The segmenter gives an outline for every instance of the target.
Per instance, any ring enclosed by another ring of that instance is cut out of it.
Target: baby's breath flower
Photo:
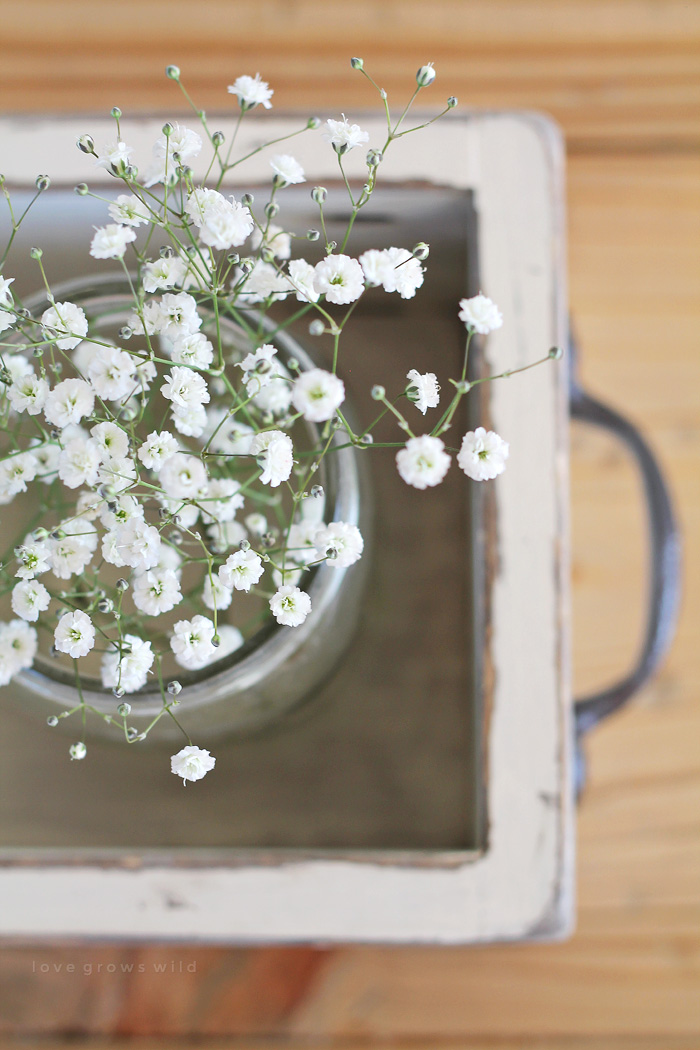
[[[87,334],[88,330],[88,323],[84,312],[81,307],[69,302],[60,302],[47,309],[42,316],[41,321],[47,341],[55,342],[59,349],[66,350],[74,349]]]
[[[369,133],[362,130],[357,124],[351,124],[343,113],[341,121],[330,119],[326,121],[323,138],[330,143],[339,154],[344,154],[354,147],[367,143],[369,139]]]
[[[47,395],[44,407],[44,414],[47,421],[51,424],[62,429],[72,424],[78,424],[82,419],[91,415],[93,411],[95,398],[94,393],[90,385],[83,380],[70,378],[58,383]]]
[[[439,403],[439,396],[440,386],[434,373],[421,374],[415,369],[411,369],[407,374],[410,383],[406,391],[408,398],[413,401],[419,411],[425,415],[428,408],[435,408]]]
[[[286,585],[280,587],[269,601],[270,608],[275,618],[279,624],[292,627],[300,626],[306,619],[311,610],[311,600],[308,594],[296,586]]]
[[[183,787],[189,781],[193,782],[202,779],[215,765],[216,760],[208,751],[193,745],[188,745],[171,758],[171,772],[183,778]]]
[[[451,461],[449,454],[444,449],[444,444],[439,438],[428,435],[423,435],[408,440],[404,448],[400,449],[396,456],[397,467],[400,475],[407,484],[419,489],[435,486],[443,480],[449,468]]]
[[[233,588],[237,590],[248,591],[259,582],[264,572],[264,568],[261,558],[254,552],[250,550],[240,550],[229,556],[225,563],[220,567],[218,575],[220,582],[227,588]]]
[[[302,372],[293,384],[291,398],[293,405],[307,421],[322,422],[331,419],[345,399],[345,388],[343,382],[335,375],[318,368]]]
[[[501,327],[503,323],[502,315],[495,303],[481,293],[469,299],[461,299],[459,317],[464,323],[467,329],[483,335],[487,334]]]
[[[342,254],[337,255],[329,255],[316,265],[314,276],[314,287],[319,295],[324,295],[328,302],[339,304],[348,304],[359,299],[364,289],[364,274],[361,266],[358,261]]]
[[[196,615],[190,620],[183,620],[176,623],[173,628],[174,632],[170,644],[177,663],[188,669],[197,669],[205,666],[215,651],[215,646],[211,643],[215,633],[213,621],[201,615]]]
[[[123,259],[128,244],[136,239],[136,234],[131,227],[117,224],[110,224],[104,227],[96,229],[90,248],[90,254],[97,259]]]
[[[504,471],[509,452],[509,444],[502,439],[498,434],[479,426],[475,431],[471,431],[464,435],[460,449],[457,455],[457,461],[460,467],[468,477],[478,481],[493,479]]]
[[[316,529],[314,539],[318,558],[328,557],[330,551],[334,556],[327,561],[329,565],[338,568],[345,568],[350,566],[360,559],[364,548],[364,541],[359,529],[353,524],[342,522],[332,522]]]
[[[86,655],[93,648],[95,640],[95,628],[89,616],[80,610],[64,614],[59,621],[54,634],[54,642],[56,649],[67,654],[75,659]]]
[[[293,156],[286,154],[278,154],[271,157],[270,164],[274,173],[281,181],[283,185],[288,185],[299,184],[306,181],[304,170],[301,165]]]
[[[262,484],[268,484],[273,488],[278,486],[290,477],[293,465],[293,446],[291,438],[279,430],[272,430],[257,434],[252,440],[249,453],[257,457],[262,470],[260,480]]]
[[[151,222],[151,215],[148,207],[137,195],[121,194],[108,207],[109,216],[117,223],[132,227],[138,227]]]
[[[270,109],[272,104],[270,100],[274,92],[265,81],[261,79],[260,74],[256,73],[255,78],[248,75],[241,75],[227,88],[228,92],[237,96],[241,110],[251,109],[260,104],[266,109]]]
[[[35,580],[25,580],[16,584],[13,589],[11,603],[13,612],[23,620],[33,622],[37,621],[40,613],[48,609],[50,602],[50,594],[43,584]]]

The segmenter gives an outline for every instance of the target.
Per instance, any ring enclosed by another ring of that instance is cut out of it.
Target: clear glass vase
[[[247,735],[275,722],[306,698],[331,674],[349,645],[358,619],[369,555],[370,508],[363,453],[352,447],[339,447],[324,457],[314,481],[322,486],[323,495],[314,497],[320,521],[342,521],[358,526],[366,542],[362,559],[347,569],[323,563],[306,571],[300,586],[310,594],[313,610],[302,625],[291,629],[268,619],[240,648],[198,672],[178,668],[176,676],[182,687],[177,715],[191,736],[201,742],[222,735]],[[112,339],[133,314],[133,299],[125,279],[113,276],[75,280],[54,288],[55,299],[79,304],[88,316],[91,334]],[[78,699],[73,674],[48,656],[38,654],[33,667],[16,675],[6,690],[21,707],[45,718],[75,707]],[[160,688],[155,680],[141,690],[123,698],[132,706],[127,722],[138,734],[151,724],[163,706]],[[303,371],[317,365],[289,333],[276,330],[271,320],[255,316],[256,325],[262,324],[266,339],[275,344],[282,364],[295,358]],[[117,717],[119,699],[101,686],[98,673],[90,677],[80,674],[85,703],[99,712]],[[246,354],[251,346],[245,331],[231,319],[219,320],[226,345]],[[182,741],[182,732],[171,718],[161,717],[149,732],[144,742]],[[120,738],[115,727],[90,714],[87,736]],[[10,530],[21,530],[21,499],[2,512]],[[40,295],[25,302],[35,316],[49,305]],[[310,440],[317,442],[323,424],[303,423]],[[347,444],[345,431],[335,431],[330,448]],[[74,735],[76,716],[58,722]]]

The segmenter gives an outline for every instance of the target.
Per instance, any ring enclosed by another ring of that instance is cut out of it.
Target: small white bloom
[[[96,161],[96,166],[122,173],[127,166],[131,163],[131,159],[133,152],[133,148],[128,146],[122,140],[118,140],[104,146]]]
[[[314,277],[314,286],[317,292],[325,296],[328,302],[339,304],[348,304],[357,300],[364,290],[364,273],[358,261],[348,256],[340,254],[327,256],[316,265]]]
[[[78,424],[82,419],[91,415],[94,408],[95,396],[90,384],[80,379],[66,379],[56,385],[48,394],[44,407],[44,415],[49,423],[61,429],[73,424]]]
[[[11,383],[17,383],[21,377],[32,374],[33,369],[31,364],[24,354],[20,353],[16,354],[9,354],[4,357],[4,364],[6,369],[10,375]]]
[[[260,104],[266,109],[272,108],[270,100],[275,90],[269,88],[268,83],[262,80],[258,72],[254,77],[247,75],[241,75],[227,88],[228,92],[237,96],[241,109],[246,110],[251,109]]]
[[[260,478],[261,483],[276,487],[289,478],[293,467],[293,446],[291,438],[277,429],[256,434],[251,443],[250,450],[252,455],[256,456],[262,471]]]
[[[369,133],[362,130],[357,124],[350,124],[343,113],[341,121],[330,119],[326,121],[323,138],[330,143],[340,155],[357,146],[369,142]]]
[[[305,566],[316,560],[319,556],[317,551],[316,536],[319,527],[317,523],[310,520],[303,520],[292,525],[289,531],[286,552],[288,557],[298,564]],[[321,557],[326,555],[324,550]]]
[[[246,455],[250,454],[250,448],[254,433],[251,427],[238,421],[232,416],[223,419],[221,418],[229,416],[225,409],[211,411],[210,426],[211,433],[215,430],[210,445],[212,451],[223,453],[229,456]]]
[[[364,548],[364,542],[360,530],[353,524],[342,522],[331,522],[317,529],[314,537],[317,550],[317,556],[321,558],[328,557],[327,564],[334,567],[341,568],[349,567],[360,559]],[[335,554],[328,558],[329,553]]]
[[[55,479],[58,467],[58,458],[60,454],[60,446],[56,443],[48,442],[44,444],[39,444],[37,438],[37,443],[32,445],[31,450],[37,461],[37,479],[47,485],[52,483]]]
[[[67,487],[74,489],[84,485],[92,486],[96,483],[98,475],[100,462],[100,451],[97,443],[91,439],[76,437],[65,444],[58,458],[58,476]]]
[[[178,443],[176,438],[170,433],[166,431],[158,432],[153,430],[139,448],[137,453],[138,457],[146,468],[151,469],[155,472],[160,471],[164,464],[178,452]]]
[[[55,629],[54,636],[54,644],[57,650],[67,654],[75,659],[85,656],[94,647],[95,637],[95,628],[89,616],[81,611],[73,611],[62,616]]]
[[[69,747],[69,753],[71,761],[78,760],[83,760],[87,754],[87,749],[84,742],[76,742]]]
[[[14,576],[24,579],[32,579],[36,576],[48,571],[51,567],[51,552],[47,542],[33,540],[29,535],[21,546],[15,549],[15,554],[19,567]]]
[[[316,368],[301,373],[294,383],[292,390],[292,403],[305,419],[312,422],[322,422],[331,419],[345,399],[345,389],[342,380],[332,373]]]
[[[35,580],[25,580],[16,584],[12,592],[11,604],[14,613],[25,621],[35,622],[39,618],[39,614],[47,609],[50,603],[50,594],[43,584]]]
[[[509,452],[509,444],[493,431],[487,431],[482,427],[478,427],[475,431],[465,434],[457,457],[457,461],[460,467],[468,477],[478,481],[492,479],[504,472]]]
[[[393,281],[393,264],[386,250],[371,249],[361,254],[358,260],[362,268],[368,283],[373,286],[385,286]]]
[[[137,227],[151,222],[151,214],[146,204],[135,195],[120,194],[113,203],[109,205],[108,210],[110,217],[117,223],[128,226]]]
[[[3,278],[0,273],[0,333],[11,327],[15,322],[17,318],[15,313],[11,308],[13,305],[13,297],[9,286],[16,279],[12,278]]]
[[[38,469],[38,461],[31,451],[16,453],[0,461],[0,503],[8,503],[18,493],[27,491],[27,486],[36,476]]]
[[[73,575],[83,573],[91,561],[94,552],[94,548],[91,542],[86,542],[86,538],[79,534],[73,535],[69,533],[73,523],[67,526],[69,532],[60,539],[49,539],[50,559],[50,566],[53,573],[58,579],[68,579]]]
[[[38,639],[36,630],[21,619],[15,619],[7,623],[0,624],[0,685],[6,685],[19,671],[31,667],[37,649]]]
[[[179,286],[184,283],[187,267],[186,262],[178,255],[158,257],[157,260],[147,262],[143,267],[141,275],[144,290],[150,293]]]
[[[154,568],[158,561],[161,543],[160,535],[157,529],[139,518],[135,517],[116,527],[116,547],[123,562],[135,569],[142,571]]]
[[[111,485],[117,493],[124,492],[131,488],[137,479],[136,467],[134,461],[130,456],[120,460],[115,459],[101,463],[97,479],[98,483]]]
[[[169,348],[170,356],[176,363],[199,369],[207,369],[212,364],[214,353],[212,344],[203,333],[197,332],[182,337],[173,342]]]
[[[289,279],[293,285],[297,300],[301,302],[318,302],[319,294],[314,285],[315,268],[305,260],[297,259],[290,262],[288,266]]]
[[[102,347],[99,353],[92,358],[88,371],[88,379],[99,398],[106,400],[119,400],[132,393],[137,387],[135,375],[136,369],[134,360],[130,354],[115,347]]]
[[[160,477],[160,482],[167,496],[176,499],[195,500],[200,496],[206,494],[208,480],[205,467],[200,459],[192,455],[178,454],[167,459],[161,468]]]
[[[189,294],[185,292],[165,293],[157,307],[160,317],[158,331],[165,331],[172,340],[198,331],[201,327],[202,321],[197,312],[196,300]]]
[[[43,313],[41,320],[46,338],[57,345],[60,350],[73,350],[88,333],[88,321],[82,308],[69,302],[57,302]]]
[[[295,586],[285,585],[278,589],[269,602],[270,609],[278,623],[285,626],[296,627],[303,623],[311,610],[311,600],[308,594]]]
[[[246,516],[245,521],[245,525],[254,535],[261,536],[268,532],[268,524],[267,520],[263,514],[259,512],[254,512]]]
[[[193,370],[182,366],[174,366],[166,376],[161,388],[161,394],[175,405],[185,409],[195,406],[199,406],[210,401],[210,395],[205,379]]]
[[[173,629],[174,633],[170,642],[171,648],[179,665],[189,669],[198,669],[206,665],[216,648],[212,643],[215,632],[214,623],[204,616],[196,615],[191,621],[183,620],[176,623]]]
[[[243,379],[248,395],[252,396],[260,391],[279,371],[279,363],[276,356],[276,348],[271,344],[264,344],[248,354],[240,361],[235,364],[243,370]]]
[[[468,299],[461,299],[459,317],[468,329],[483,335],[487,334],[501,327],[503,323],[503,316],[494,302],[482,294]]]
[[[242,302],[253,305],[268,300],[273,301],[285,298],[292,290],[285,275],[279,273],[272,264],[257,259],[252,270],[245,276],[238,270],[232,283],[236,290],[237,298]]]
[[[131,227],[117,224],[110,224],[101,228],[97,228],[92,240],[90,250],[90,255],[97,259],[123,259],[128,244],[136,240],[136,233]]]
[[[407,249],[392,247],[385,251],[390,264],[389,274],[384,283],[384,287],[387,292],[398,292],[403,299],[413,298],[417,290],[424,283],[424,270],[419,260],[414,257]]]
[[[240,483],[234,479],[223,478],[221,479],[211,479],[208,484],[206,495],[201,497],[203,521],[208,524],[218,521],[222,522],[231,521],[235,516],[236,511],[244,505],[244,498],[240,491]]]
[[[292,390],[290,382],[279,377],[273,379],[254,395],[253,402],[258,409],[265,413],[269,413],[275,416],[282,416],[286,414],[291,403]]]
[[[270,164],[274,172],[286,185],[299,184],[305,182],[305,175],[304,170],[300,163],[292,156],[287,154],[278,154],[271,157]]]
[[[291,255],[291,235],[281,227],[271,222],[264,232],[256,227],[251,238],[251,249],[256,252],[264,244],[273,254],[277,258],[283,260],[289,259]]]
[[[124,646],[122,651],[109,651],[103,656],[101,668],[102,686],[107,689],[120,689],[127,693],[135,692],[146,684],[149,672],[155,659],[150,643],[132,634],[126,634],[123,639]]]
[[[159,137],[154,146],[154,166],[145,184],[151,186],[166,179],[170,182],[174,178],[178,166],[189,166],[194,159],[198,156],[202,148],[202,139],[196,132],[176,122],[171,122],[169,136],[164,134]]]
[[[207,575],[205,579],[202,595],[202,600],[205,606],[212,610],[219,612],[228,609],[231,603],[233,595],[233,588],[224,585],[219,575]]]
[[[99,519],[106,529],[113,529],[118,525],[130,520],[134,517],[144,519],[144,508],[135,497],[130,494],[126,493],[119,496],[109,504],[102,502],[99,508]],[[112,511],[109,506],[115,507]]]
[[[245,550],[236,552],[228,557],[226,561],[219,569],[219,579],[225,587],[248,592],[252,587],[258,583],[264,572],[264,567],[261,557],[251,550]]]
[[[171,758],[171,772],[183,778],[183,787],[189,781],[196,781],[202,779],[215,765],[216,760],[208,750],[202,749],[194,745],[188,745]]]
[[[220,250],[224,250],[242,245],[254,229],[254,222],[248,208],[234,200],[225,202],[226,206],[208,211],[206,219],[200,229],[200,240],[206,245]]]
[[[9,402],[17,413],[26,412],[30,415],[36,415],[41,412],[49,392],[49,386],[46,380],[37,376],[34,372],[30,371],[13,382],[10,386],[8,392]]]
[[[104,462],[123,459],[127,457],[129,450],[129,439],[124,430],[116,424],[111,422],[103,422],[92,427],[90,433],[97,446],[100,455],[100,459]]]
[[[396,456],[397,467],[400,475],[407,484],[419,489],[435,486],[443,480],[451,463],[450,455],[444,451],[444,444],[439,438],[428,435],[422,435],[408,440],[404,448],[400,449]]]
[[[173,425],[178,432],[186,436],[201,437],[207,427],[207,417],[205,407],[200,404],[191,404],[184,407],[173,404],[172,411]]]
[[[440,386],[434,373],[421,374],[416,369],[412,369],[406,374],[410,382],[406,394],[424,416],[428,408],[435,408],[439,403],[439,396]]]
[[[208,662],[207,666],[220,660],[238,650],[244,643],[244,639],[239,629],[230,624],[221,624],[218,628],[220,643],[219,647],[215,649],[214,653]]]
[[[176,572],[171,569],[160,569],[156,567],[135,576],[133,582],[132,596],[134,605],[148,616],[159,616],[164,612],[168,612],[183,601],[183,593],[179,584],[179,577]]]
[[[243,524],[235,520],[225,522],[217,522],[207,527],[207,534],[211,540],[210,546],[212,551],[222,552],[233,547],[238,547],[247,537],[247,532]]]
[[[214,213],[226,209],[228,202],[226,197],[218,191],[210,188],[200,187],[193,190],[189,196],[184,210],[197,228],[205,224],[209,216]]]

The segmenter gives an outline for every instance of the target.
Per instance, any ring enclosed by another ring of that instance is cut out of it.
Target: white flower
[[[189,669],[198,669],[206,665],[216,648],[212,643],[215,632],[214,623],[204,616],[196,615],[191,621],[183,620],[176,623],[173,628],[174,632],[170,642],[171,648],[178,664]]]
[[[316,560],[318,556],[316,545],[316,534],[319,527],[317,523],[310,520],[304,520],[292,525],[289,532],[286,550],[287,556],[300,565],[305,566]],[[325,551],[321,556],[325,556]]]
[[[0,685],[5,685],[21,670],[31,667],[36,652],[38,641],[36,629],[30,626],[21,619],[16,619],[6,623],[0,624]]]
[[[116,170],[121,174],[130,163],[134,148],[127,146],[123,141],[119,140],[104,146],[96,161],[96,166],[104,168],[108,170]]]
[[[21,492],[27,491],[27,484],[35,479],[38,469],[38,462],[34,454],[28,451],[21,453],[15,453],[0,462],[0,503],[9,503],[15,495]]]
[[[90,250],[90,255],[97,259],[123,259],[128,244],[136,239],[136,232],[129,226],[114,224],[110,224],[101,228],[97,228],[92,240]]]
[[[170,347],[170,355],[176,363],[199,369],[208,369],[213,360],[214,352],[212,344],[202,332],[196,332],[177,339]]]
[[[204,433],[207,425],[207,418],[206,411],[203,405],[199,404],[191,404],[185,407],[174,405],[172,409],[173,423],[178,432],[186,436],[199,437]]]
[[[202,139],[197,133],[176,122],[171,122],[169,135],[162,134],[154,145],[154,165],[145,183],[147,188],[167,179],[169,183],[174,179],[178,166],[189,166],[202,150]]]
[[[439,438],[428,435],[422,435],[408,440],[404,448],[400,449],[396,456],[396,461],[399,474],[406,483],[418,489],[423,489],[439,484],[446,474],[451,462],[450,456],[444,451],[444,444]]]
[[[122,651],[109,651],[103,657],[101,667],[101,678],[103,687],[107,689],[118,689],[126,693],[133,693],[144,686],[155,658],[150,643],[132,634],[125,634]]]
[[[113,203],[109,205],[108,210],[110,217],[117,223],[128,226],[135,227],[150,223],[151,215],[147,205],[135,195],[120,194]]]
[[[88,333],[88,322],[84,311],[78,306],[69,302],[57,302],[43,313],[41,320],[45,335],[48,340],[56,343],[58,348],[64,350],[73,350]]]
[[[254,535],[261,536],[268,532],[268,524],[267,520],[263,514],[259,512],[254,512],[246,516],[245,521],[245,525]]]
[[[199,228],[207,221],[209,216],[217,211],[225,210],[228,203],[227,198],[218,191],[210,188],[201,187],[193,190],[190,194],[184,209],[186,214],[190,217],[195,226]]]
[[[48,608],[51,600],[49,592],[40,582],[33,580],[27,580],[18,582],[13,589],[11,603],[13,612],[24,620],[34,622],[39,619],[39,614]]]
[[[90,542],[86,542],[86,538],[79,534],[75,535],[69,534],[73,523],[67,526],[69,533],[58,539],[49,539],[50,559],[50,566],[53,573],[58,579],[68,579],[75,574],[82,574],[92,559],[94,548]]]
[[[328,302],[339,304],[346,304],[356,301],[361,295],[364,290],[364,273],[358,261],[347,256],[341,255],[329,255],[316,265],[314,277],[314,287],[319,294],[323,294]]]
[[[187,781],[196,781],[202,779],[215,765],[216,760],[208,750],[202,749],[194,745],[188,745],[171,758],[171,772],[181,777],[185,786]]]
[[[342,380],[332,373],[316,368],[301,373],[294,383],[292,390],[292,403],[305,419],[312,422],[322,422],[331,419],[345,399],[345,389]]]
[[[506,461],[509,455],[509,444],[493,431],[487,431],[482,427],[478,427],[475,431],[465,434],[457,458],[458,464],[467,476],[477,481],[493,479],[505,470]]]
[[[155,472],[160,471],[164,464],[178,452],[178,443],[176,438],[170,433],[166,431],[158,432],[153,430],[139,448],[137,453],[138,457],[147,469],[151,469]]]
[[[32,366],[23,353],[11,354],[4,357],[4,364],[6,369],[10,375],[11,382],[16,383],[20,378],[33,372]]]
[[[270,609],[278,623],[292,627],[301,625],[305,620],[311,610],[311,600],[308,594],[295,586],[285,585],[278,589],[269,602]]]
[[[467,328],[477,333],[484,335],[501,327],[503,323],[502,314],[494,302],[482,294],[480,294],[471,299],[461,299],[459,317]]]
[[[58,458],[60,454],[60,446],[56,443],[49,442],[44,444],[38,444],[38,438],[37,443],[32,445],[32,453],[35,457],[37,461],[37,479],[47,485],[52,483],[56,476],[58,465]]]
[[[291,235],[281,227],[271,222],[264,231],[256,228],[251,236],[251,249],[256,252],[264,243],[276,258],[284,260],[289,259],[291,254]]]
[[[428,408],[435,408],[439,403],[439,396],[440,386],[434,373],[421,374],[415,369],[411,369],[407,374],[410,384],[407,389],[406,394],[424,416]]]
[[[242,361],[235,364],[243,370],[243,379],[248,395],[252,396],[258,392],[271,381],[272,377],[278,372],[279,363],[276,357],[276,348],[271,344],[264,344],[252,352],[248,353]]]
[[[200,230],[200,239],[204,244],[217,249],[223,250],[242,245],[251,233],[254,227],[254,222],[248,208],[232,199],[231,203],[225,200],[225,206],[207,212],[207,217]]]
[[[135,517],[117,526],[114,531],[116,535],[116,547],[123,563],[141,571],[152,569],[158,562],[161,543],[160,534],[154,526],[149,525],[142,519]]]
[[[197,305],[195,299],[189,294],[185,292],[165,293],[157,307],[160,318],[158,331],[165,331],[172,340],[198,331],[201,327],[202,321],[197,312]]]
[[[273,265],[258,259],[249,274],[244,277],[239,270],[236,275],[233,284],[237,289],[237,298],[245,303],[254,304],[268,300],[276,300],[285,298],[292,290],[285,275],[278,272]]]
[[[176,499],[194,500],[205,494],[208,482],[205,466],[199,458],[189,455],[180,454],[167,459],[161,468],[160,477],[160,482],[167,496]]]
[[[91,439],[76,437],[66,443],[58,458],[58,476],[67,487],[74,489],[84,485],[93,486],[97,480],[100,462],[100,452],[97,443]]]
[[[100,459],[104,462],[123,459],[128,456],[129,448],[129,439],[124,430],[116,424],[111,422],[103,422],[92,427],[90,433],[98,448]]]
[[[364,541],[359,529],[353,524],[342,522],[331,522],[317,529],[315,535],[315,542],[318,557],[323,558],[334,552],[334,556],[328,557],[327,565],[339,568],[346,568],[353,564],[360,559],[364,546]]]
[[[422,286],[424,279],[424,271],[419,260],[414,257],[407,249],[392,247],[385,251],[390,264],[389,274],[384,283],[384,287],[387,292],[397,291],[404,300],[414,297],[418,288]]]
[[[205,606],[212,610],[219,612],[225,610],[230,606],[233,595],[233,591],[232,587],[228,587],[223,584],[219,575],[207,575],[205,579],[202,595],[202,600]]]
[[[150,261],[143,266],[141,277],[143,287],[145,291],[150,293],[165,289],[181,286],[184,282],[188,264],[179,256],[174,254],[169,256],[161,257],[154,261]]]
[[[343,113],[341,121],[330,119],[326,121],[323,138],[331,144],[338,154],[342,154],[359,145],[367,143],[369,139],[369,133],[364,131],[357,124],[350,124]]]
[[[90,384],[80,379],[66,379],[56,385],[47,396],[44,408],[44,415],[49,423],[61,429],[73,424],[78,424],[82,419],[91,415],[94,408],[95,396]]]
[[[315,268],[305,260],[299,259],[290,261],[288,268],[289,277],[293,285],[296,295],[297,300],[301,302],[317,302],[319,297],[319,292],[315,289],[314,284]]]
[[[304,170],[300,163],[292,156],[287,154],[278,154],[271,157],[270,164],[275,174],[283,181],[285,185],[299,184],[305,181],[305,175]]]
[[[118,400],[125,397],[134,391],[136,387],[135,373],[136,369],[134,360],[128,353],[110,346],[101,348],[99,353],[92,358],[88,371],[88,379],[99,398],[106,400]]]
[[[95,628],[89,616],[81,611],[73,611],[63,615],[56,626],[54,634],[54,644],[56,649],[76,659],[84,656],[93,648],[95,640]]]
[[[251,550],[240,550],[229,556],[225,563],[219,569],[219,579],[225,587],[248,592],[250,588],[258,583],[264,572],[264,566],[261,557]]]
[[[371,249],[360,255],[359,260],[368,283],[373,286],[385,286],[393,281],[393,263],[386,250]]]
[[[175,405],[185,409],[195,406],[199,406],[210,401],[210,394],[205,379],[200,375],[191,369],[183,366],[174,366],[166,376],[161,388],[161,394]]]
[[[211,439],[210,447],[212,451],[220,452],[229,456],[246,455],[250,454],[250,448],[254,432],[251,427],[238,421],[233,416],[226,418],[228,414],[225,409],[213,410],[210,414],[211,431],[215,431]]]
[[[120,460],[110,460],[101,464],[98,475],[98,482],[112,486],[117,493],[126,491],[135,483],[137,476],[135,463],[131,456]]]
[[[15,554],[19,567],[14,576],[24,579],[32,579],[36,576],[48,571],[51,567],[51,552],[47,542],[33,540],[29,535],[23,544],[15,549]]]
[[[215,649],[214,653],[208,662],[207,666],[220,660],[238,650],[244,643],[244,639],[239,629],[230,624],[221,624],[218,628],[218,633],[220,641],[219,647]]]
[[[99,513],[100,520],[106,529],[113,529],[119,524],[124,523],[135,517],[144,519],[144,508],[134,496],[127,493],[119,496],[113,502],[100,504]]]
[[[179,578],[176,572],[170,569],[162,569],[154,568],[134,578],[132,595],[134,603],[138,609],[150,616],[156,616],[169,611],[182,601],[182,596]]]
[[[211,540],[210,546],[213,551],[222,552],[232,547],[238,546],[247,538],[247,533],[244,525],[235,520],[225,522],[217,522],[207,527],[207,533]]]
[[[11,327],[16,321],[16,315],[11,309],[13,302],[13,297],[9,287],[15,278],[3,278],[0,273],[0,333]]]
[[[293,446],[291,438],[279,430],[273,430],[256,434],[251,443],[250,450],[251,454],[257,457],[259,466],[263,469],[259,480],[264,484],[268,484],[272,487],[276,487],[290,477],[293,466]]]
[[[236,511],[244,505],[244,497],[240,493],[240,483],[233,478],[211,479],[208,484],[206,495],[199,500],[203,505],[202,517],[205,523],[232,521],[235,516]]]
[[[87,754],[87,749],[84,742],[80,741],[73,744],[69,747],[69,753],[71,761],[78,760],[83,760]]]
[[[286,413],[291,403],[291,382],[279,377],[273,379],[254,395],[253,402],[262,412],[280,416]]]
[[[46,380],[37,376],[34,372],[30,371],[12,382],[8,391],[8,397],[13,409],[19,413],[26,411],[30,415],[36,415],[41,412],[49,392],[49,386]]]
[[[260,74],[256,73],[254,78],[248,75],[240,75],[227,89],[229,93],[237,95],[239,104],[243,110],[251,109],[260,103],[266,110],[271,108],[270,100],[274,92],[269,86],[267,82],[261,80]]]

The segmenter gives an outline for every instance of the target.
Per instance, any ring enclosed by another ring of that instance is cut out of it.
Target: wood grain
[[[434,0],[430,5],[417,0],[357,0],[352,4],[311,0],[258,0],[257,4],[211,0],[193,10],[185,0],[147,0],[143,2],[107,0],[26,0],[22,4],[5,0],[0,45],[0,108],[5,112],[108,111],[116,102],[124,109],[171,111],[178,106],[178,90],[162,75],[166,63],[177,63],[199,106],[224,111],[231,101],[224,88],[240,73],[260,71],[275,89],[275,104],[282,109],[329,107],[375,108],[376,96],[362,76],[350,70],[349,56],[360,54],[397,106],[411,92],[415,67],[434,59],[440,77],[425,95],[426,106],[440,106],[447,95],[457,94],[463,106],[544,109],[562,124],[572,149],[695,149],[700,143],[700,5],[679,0],[512,0]]]

